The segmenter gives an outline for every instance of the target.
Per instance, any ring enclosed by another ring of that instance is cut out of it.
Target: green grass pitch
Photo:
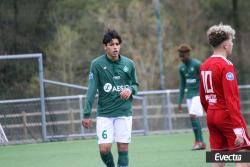
[[[81,140],[35,144],[4,146],[0,146],[0,166],[3,167],[105,167],[99,156],[98,147],[95,139],[89,139],[87,140]],[[190,151],[193,143],[193,133],[179,133],[177,134],[161,135],[139,136],[134,136],[130,145],[130,154],[129,152],[130,167],[178,167],[209,167],[210,165],[205,162],[205,150],[197,151]],[[114,156],[115,161],[117,161],[116,145],[113,145],[112,151]],[[204,136],[208,145],[208,135],[206,132]],[[227,165],[231,167],[231,164]]]

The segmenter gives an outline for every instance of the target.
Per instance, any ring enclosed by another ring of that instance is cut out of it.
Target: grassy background
[[[36,144],[4,146],[0,146],[0,166],[3,167],[104,167],[100,158],[96,141],[95,139],[89,139],[87,140],[80,140],[59,142],[55,142]],[[181,167],[209,167],[210,165],[205,162],[205,150],[197,151],[190,151],[193,143],[193,133],[180,133],[178,134],[161,135],[139,136],[133,137],[130,147],[129,160],[130,158],[130,167],[172,167],[176,166]],[[115,161],[117,161],[116,145],[113,145],[112,151],[114,156]],[[208,135],[206,132],[204,136],[208,145]],[[232,166],[230,163],[228,166]]]

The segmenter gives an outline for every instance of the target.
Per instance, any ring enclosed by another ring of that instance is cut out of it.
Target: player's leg
[[[197,122],[197,117],[194,115],[190,114],[189,116],[191,121],[192,128],[194,133],[195,139],[195,141],[200,141],[198,133]]]
[[[236,162],[235,167],[250,167],[250,163],[237,163]],[[240,152],[249,152],[249,150],[240,150]]]
[[[100,155],[102,160],[107,167],[115,167],[115,166],[112,153],[111,152],[111,148],[112,144],[99,144]]]
[[[195,118],[194,120],[195,115],[190,114],[192,102],[192,99],[187,99],[187,106],[190,118],[191,123],[195,138],[195,142],[198,141],[198,135],[195,123]]]
[[[96,129],[97,133],[99,148],[101,158],[106,165],[108,167],[115,167],[115,166],[112,153],[111,154],[111,149],[112,143],[114,139],[114,135],[113,120],[114,120],[113,118],[97,117]]]
[[[206,149],[206,145],[204,141],[202,131],[201,124],[199,119],[200,118],[195,115],[190,115],[192,125],[195,136],[195,143],[192,149],[193,150],[201,150]]]
[[[200,101],[200,97],[198,96],[196,96],[192,98],[192,101],[190,109],[190,115],[193,117],[190,119],[193,119],[192,122],[194,125],[197,131],[198,139],[202,144],[200,144],[200,148],[203,149],[205,149],[206,146],[203,138],[202,129],[200,121],[200,117],[204,116],[203,115],[203,109]]]
[[[236,162],[235,167],[250,167],[250,163],[237,163]],[[249,152],[249,150],[240,150],[243,152]]]
[[[225,167],[225,163],[212,163],[211,167],[212,166],[213,167]]]
[[[247,163],[237,163],[236,162],[235,167],[249,167],[249,164]]]
[[[193,147],[193,150],[198,150],[207,148],[206,147],[206,145],[204,143],[202,132],[201,124],[199,118],[202,114],[203,113],[201,105],[199,102],[199,96],[196,96],[191,99],[187,99],[187,104],[190,117],[191,123],[195,137],[195,143]]]
[[[128,145],[130,144],[126,143],[117,143],[118,154],[118,158],[117,167],[128,167],[129,160],[128,155]]]
[[[226,151],[228,146],[228,144],[226,138],[220,131],[217,127],[216,122],[214,118],[215,117],[217,117],[216,112],[217,111],[212,110],[208,110],[207,115],[207,124],[209,132],[209,137],[210,147],[211,151]],[[225,163],[212,163],[211,166],[214,167],[225,167]]]
[[[115,142],[117,142],[118,156],[118,160],[117,167],[128,167],[129,160],[128,155],[128,146],[131,140],[132,122],[132,118],[131,116],[129,117],[120,117],[116,119],[114,124],[115,130]]]

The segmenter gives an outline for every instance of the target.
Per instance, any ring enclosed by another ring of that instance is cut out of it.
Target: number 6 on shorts
[[[103,130],[102,134],[102,138],[105,139],[107,139],[107,130]]]

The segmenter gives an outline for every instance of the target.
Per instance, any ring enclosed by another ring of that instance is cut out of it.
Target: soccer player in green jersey
[[[204,142],[202,134],[202,130],[199,118],[203,115],[203,109],[200,102],[199,91],[199,68],[201,64],[201,62],[195,59],[191,58],[190,59],[190,54],[191,48],[189,45],[185,44],[181,44],[178,48],[179,56],[182,63],[179,67],[180,80],[180,84],[179,88],[180,92],[178,102],[178,109],[181,113],[182,109],[181,103],[182,104],[185,92],[185,89],[187,89],[187,96],[186,94],[187,102],[187,106],[191,121],[191,122],[195,137],[195,142],[193,147],[192,150],[199,150],[207,148]]]
[[[120,54],[120,51],[122,40],[119,34],[114,30],[109,30],[104,34],[103,41],[103,46],[106,53],[98,57],[92,61],[89,76],[88,88],[84,111],[84,118],[82,121],[82,125],[86,128],[91,127],[92,121],[90,118],[93,102],[98,89],[98,101],[96,125],[97,136],[101,158],[107,167],[115,167],[113,157],[111,151],[112,142],[117,142],[118,156],[118,160],[117,167],[128,167],[128,146],[131,140],[132,122],[132,103],[133,95],[137,94],[137,89],[139,85],[137,80],[135,66],[134,62],[128,58]]]

